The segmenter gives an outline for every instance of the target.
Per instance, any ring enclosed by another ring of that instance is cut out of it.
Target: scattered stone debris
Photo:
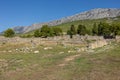
[[[6,53],[8,51],[3,51],[1,52]]]
[[[39,53],[39,51],[34,51],[34,53]]]
[[[95,51],[91,49],[87,51],[89,55],[90,54],[95,52]]]
[[[74,49],[74,50],[78,50],[81,49],[77,47],[75,48]]]
[[[14,49],[17,51],[18,51],[18,49]]]
[[[10,50],[7,52],[11,53],[13,51]]]
[[[59,52],[59,54],[63,54],[65,52]]]
[[[90,43],[89,46],[90,49],[94,49],[97,48],[102,47],[108,44],[106,40],[100,40],[93,43]]]
[[[45,47],[44,50],[48,50],[53,49],[52,47]]]
[[[0,39],[0,44],[5,43],[5,45],[4,46],[9,44],[10,45],[14,44],[15,46],[20,44],[20,47],[12,47],[15,49],[9,49],[11,50],[6,49],[5,51],[5,49],[0,51],[1,53],[5,53],[7,52],[12,53],[16,52],[17,54],[18,52],[25,53],[38,53],[40,52],[35,52],[36,48],[38,48],[39,45],[43,45],[41,47],[45,50],[51,50],[54,48],[50,46],[54,45],[61,46],[64,48],[72,47],[75,46],[73,45],[78,46],[72,50],[69,50],[67,53],[81,52],[93,49],[100,47],[102,47],[106,45],[108,45],[108,41],[104,39],[102,38],[104,37],[94,36],[83,36],[75,35],[72,40],[71,38],[70,40],[69,36],[59,36],[52,38],[34,38],[30,39],[26,38],[21,38],[17,37],[11,38],[6,38],[1,36]],[[65,52],[60,51],[62,52],[59,52],[59,54],[63,54]],[[89,42],[85,41],[87,40],[91,41]],[[120,38],[116,38],[119,39],[120,39]],[[110,40],[109,43],[111,42]],[[47,47],[44,47],[45,46]],[[78,47],[79,46],[81,47]]]
[[[70,51],[69,49],[68,53],[74,53],[76,51]]]

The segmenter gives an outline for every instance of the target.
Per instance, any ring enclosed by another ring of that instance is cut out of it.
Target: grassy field
[[[74,46],[70,47],[56,46],[52,46],[53,49],[49,50],[44,50],[44,46],[39,45],[39,46],[34,49],[35,50],[39,50],[40,52],[36,54],[31,52],[31,53],[14,52],[8,52],[16,47],[10,46],[2,46],[5,48],[0,47],[1,49],[0,51],[8,51],[6,52],[0,52],[0,80],[120,80],[120,43],[116,43],[100,48],[94,50],[83,52],[70,52],[70,53],[67,51],[75,49],[74,48]],[[22,46],[24,45],[19,45],[19,47]]]

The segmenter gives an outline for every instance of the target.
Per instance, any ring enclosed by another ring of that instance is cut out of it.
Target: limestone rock
[[[39,51],[34,51],[34,53],[39,53]]]

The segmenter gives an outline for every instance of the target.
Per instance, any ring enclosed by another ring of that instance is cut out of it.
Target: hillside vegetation
[[[98,24],[101,22],[104,23],[104,22],[110,24],[120,24],[119,21],[120,21],[120,17],[116,17],[114,18],[108,18],[100,19],[86,20],[80,20],[66,23],[55,26],[50,26],[50,28],[56,28],[57,27],[62,29],[63,33],[65,33],[66,34],[69,29],[70,29],[71,25],[75,25],[74,26],[77,30],[78,26],[79,25],[84,25],[86,28],[88,32],[86,32],[90,35],[92,35],[92,32],[93,26],[95,23]],[[30,37],[34,35],[34,31],[36,31],[34,30],[32,31],[31,31],[27,33],[23,34],[19,34],[19,35],[26,36]]]
[[[43,25],[54,26],[67,23],[70,22],[72,22],[80,20],[87,20],[100,19],[107,18],[111,18],[115,17],[120,16],[120,9],[118,8],[119,9],[115,8],[96,8],[98,9],[93,9],[88,11],[77,13],[79,14],[75,14],[71,16],[64,17],[60,19],[51,21],[50,22],[38,23],[33,24],[35,23],[32,24],[32,25],[24,27],[25,26],[21,26],[17,27],[19,26],[12,28],[16,31],[15,32],[21,33],[25,33],[41,28]]]
[[[79,24],[84,25],[85,25],[88,30],[91,30],[93,27],[94,22],[95,23],[99,24],[101,22],[113,23],[117,23],[115,24],[119,23],[120,19],[120,17],[116,17],[118,18],[108,18],[100,19],[86,20],[80,20],[67,23],[55,26],[51,26],[54,27],[58,27],[63,28],[61,29],[65,32],[69,29],[71,25],[75,25],[76,29],[77,28]]]

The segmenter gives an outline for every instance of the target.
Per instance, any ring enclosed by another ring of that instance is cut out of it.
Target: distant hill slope
[[[80,25],[81,24],[86,26],[87,30],[88,32],[89,30],[88,34],[90,35],[91,35],[92,30],[94,23],[99,24],[101,22],[106,22],[110,24],[120,24],[120,16],[117,17],[111,18],[94,19],[90,20],[91,19],[83,20],[79,20],[65,23],[63,23],[59,25],[54,26],[50,26],[52,27],[50,28],[57,27],[61,28],[64,33],[65,33],[69,30],[71,25],[74,25],[77,30],[78,25]],[[35,30],[33,30],[31,31],[23,34],[26,35],[33,35]],[[90,33],[90,34],[89,34],[89,33]]]
[[[112,8],[108,8],[102,9],[104,8],[100,8],[96,9],[93,9],[89,11],[81,12],[83,13],[76,14],[72,16],[67,17],[57,20],[44,23],[40,23],[34,24],[30,26],[25,27],[21,26],[23,27],[14,27],[13,29],[18,33],[25,33],[38,29],[42,27],[42,25],[54,26],[66,23],[80,20],[84,20],[89,19],[87,20],[97,19],[106,18],[110,18],[120,16],[120,9]]]

